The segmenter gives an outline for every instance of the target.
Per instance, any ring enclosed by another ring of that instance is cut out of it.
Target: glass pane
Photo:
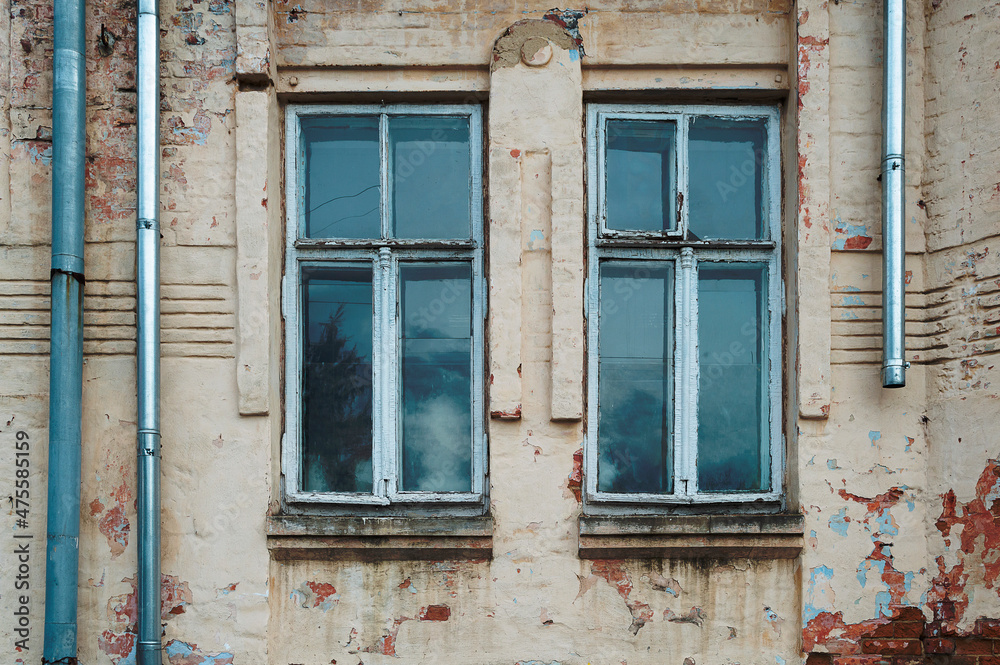
[[[371,492],[373,487],[372,446],[373,367],[372,349],[372,269],[370,265],[303,269],[303,433],[302,450],[304,490],[323,492]]]
[[[699,117],[692,119],[689,129],[689,232],[692,239],[759,239],[764,237],[764,152],[766,140],[765,119],[736,121]]]
[[[469,263],[445,264],[400,264],[402,417],[400,425],[401,491],[468,492],[472,491],[472,422],[471,401],[472,335],[472,271]]]
[[[605,262],[600,265],[598,483],[598,491],[625,493],[672,493],[672,439],[673,263],[641,263]]]
[[[770,485],[769,476],[770,460],[764,428],[766,421],[766,379],[763,362],[767,334],[764,306],[766,289],[765,268],[757,265],[743,265],[735,267],[708,267],[703,262],[699,270],[699,296],[698,311],[700,378],[698,426],[698,486],[704,492],[743,491],[767,491]]]
[[[470,128],[469,117],[429,116],[406,116],[389,118],[390,169],[393,179],[393,218],[394,238],[466,239],[471,236],[471,173]]]
[[[606,184],[606,224],[609,229],[640,231],[662,231],[676,228],[675,191],[675,123],[666,121],[608,120],[606,128],[607,145],[606,158],[607,179]]]
[[[301,118],[302,147],[305,155],[304,198],[305,236],[311,238],[380,238],[379,117],[328,116]]]

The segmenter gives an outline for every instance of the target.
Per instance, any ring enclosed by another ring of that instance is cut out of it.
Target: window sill
[[[492,558],[492,517],[446,517],[424,518],[394,517],[363,517],[278,515],[267,517],[267,542],[272,558],[278,561],[346,559],[361,560],[487,560]]]
[[[625,558],[731,558],[786,559],[796,558],[804,547],[804,519],[802,515],[785,514],[747,515],[596,517],[581,516],[579,524],[579,556],[584,559]]]

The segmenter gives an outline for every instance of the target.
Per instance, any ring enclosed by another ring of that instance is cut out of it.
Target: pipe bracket
[[[157,219],[153,218],[137,218],[137,230],[159,230],[159,223]]]

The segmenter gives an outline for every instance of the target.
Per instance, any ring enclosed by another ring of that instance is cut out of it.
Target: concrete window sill
[[[488,517],[439,517],[429,518],[278,515],[267,517],[267,542],[272,558],[279,561],[343,559],[366,560],[421,560],[492,559],[492,519]]]
[[[797,557],[804,547],[804,517],[800,515],[779,514],[759,515],[741,515],[679,516],[581,517],[579,524],[579,556],[586,559],[623,558],[731,558],[788,559]]]

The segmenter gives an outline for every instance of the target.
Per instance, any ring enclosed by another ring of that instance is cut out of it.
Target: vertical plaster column
[[[830,221],[830,147],[829,16],[826,2],[803,0],[798,5],[797,55],[798,87],[797,146],[798,159],[797,272],[798,298],[798,406],[800,418],[825,420],[829,415],[831,400],[831,305],[830,294],[831,238]]]
[[[580,420],[583,412],[583,285],[585,241],[583,203],[582,81],[578,40],[554,20],[525,20],[512,25],[497,41],[493,53],[489,125],[490,222],[489,229],[490,286],[490,412],[494,419],[519,419],[522,411],[543,409],[551,420]],[[545,386],[530,386],[530,402],[522,382],[522,362],[548,360],[549,375]]]
[[[265,5],[254,0],[239,0],[235,5],[237,49],[236,73],[240,88],[236,93],[234,101],[236,120],[236,185],[235,189],[237,270],[237,340],[236,366],[239,395],[239,411],[241,415],[264,415],[270,412],[272,404],[280,403],[276,390],[279,380],[276,362],[272,362],[272,353],[280,338],[279,304],[281,253],[280,219],[276,213],[280,207],[276,201],[269,201],[268,188],[278,190],[280,168],[278,142],[280,120],[272,85],[273,67],[271,59],[273,35]]]

